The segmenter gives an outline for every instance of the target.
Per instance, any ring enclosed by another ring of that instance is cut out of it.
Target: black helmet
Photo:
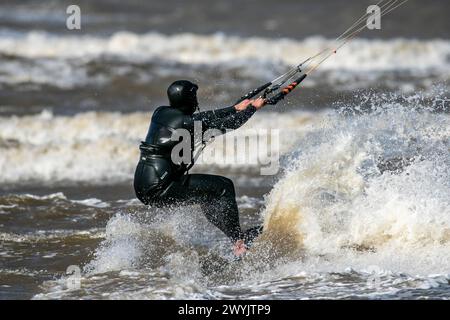
[[[168,88],[167,92],[171,107],[179,109],[184,113],[189,115],[193,114],[198,107],[197,95],[196,94],[198,87],[197,85],[189,81],[185,80],[179,80],[172,83]]]

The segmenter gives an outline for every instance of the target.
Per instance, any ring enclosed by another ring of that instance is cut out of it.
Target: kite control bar
[[[266,104],[274,105],[283,99],[288,94],[298,86],[307,76],[307,74],[303,74],[297,79],[289,85],[282,89],[280,92],[269,98],[267,98],[267,95],[280,88],[280,84],[272,86],[274,81],[269,82],[253,90],[248,93],[240,98],[235,104],[237,104],[247,99],[251,99],[260,93],[264,91],[262,97],[264,97],[266,101]]]
[[[235,104],[235,105],[247,99],[250,99],[263,92],[261,96],[265,98],[267,97],[267,95],[279,89],[281,85],[288,81],[290,77],[291,77],[297,73],[303,71],[300,69],[301,63],[300,65],[274,80],[263,85],[249,92],[240,98]],[[273,103],[274,104],[284,98],[284,96],[290,92],[297,85],[306,77],[306,73],[290,85],[282,90],[282,91],[270,99],[277,102]],[[281,96],[279,95],[287,90],[289,90],[288,92]],[[291,90],[288,89],[295,83],[296,83]]]
[[[281,90],[280,92],[273,96],[269,98],[266,98],[266,104],[273,105],[277,104],[280,101],[285,98],[285,96],[295,89],[307,76],[307,74],[304,74],[301,76],[293,82],[286,87]]]
[[[250,99],[254,97],[258,94],[272,85],[272,82],[269,82],[249,92],[240,98],[235,104],[235,105],[247,99]]]

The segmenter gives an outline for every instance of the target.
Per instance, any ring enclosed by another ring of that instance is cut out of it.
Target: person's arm
[[[240,127],[247,122],[256,111],[264,105],[262,98],[257,100],[245,100],[235,106],[211,111],[201,112],[193,115],[193,121],[202,121],[203,132],[209,129],[217,129],[225,133],[226,130],[234,130]],[[255,103],[257,107],[253,106],[252,103]]]
[[[236,114],[237,112],[235,106],[225,108],[207,111],[203,111],[195,114],[192,117],[193,121],[202,121],[202,128],[204,132],[209,129],[214,128],[221,129],[221,123],[228,117]]]
[[[194,118],[198,118],[197,120],[203,119],[207,119],[224,118],[229,116],[235,114],[237,110],[236,110],[235,106],[230,106],[232,107],[227,107],[220,109],[205,111],[203,111],[193,115]]]
[[[221,119],[215,123],[212,123],[212,128],[221,130],[222,131],[230,130],[234,130],[239,128],[247,122],[253,115],[257,110],[254,106],[250,105],[245,110],[241,111],[237,111],[233,114],[228,116],[228,117]]]

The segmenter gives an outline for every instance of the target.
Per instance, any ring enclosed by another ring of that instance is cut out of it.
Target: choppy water
[[[402,299],[419,298],[448,299],[450,295],[450,130],[449,104],[450,44],[445,1],[430,1],[429,7],[417,16],[417,1],[396,16],[401,18],[413,10],[418,20],[431,16],[433,23],[408,25],[405,19],[395,19],[379,36],[367,35],[352,42],[281,105],[256,114],[236,135],[261,135],[261,129],[279,129],[280,171],[276,176],[261,176],[257,164],[230,164],[228,151],[224,158],[197,164],[195,171],[228,175],[236,184],[242,225],[247,228],[263,222],[267,230],[242,261],[233,260],[227,239],[208,224],[197,207],[168,208],[163,211],[142,206],[133,196],[132,177],[138,154],[137,145],[146,132],[152,110],[165,101],[164,90],[168,83],[182,75],[200,83],[200,101],[203,109],[230,104],[245,91],[274,77],[329,44],[334,34],[327,26],[312,23],[335,3],[310,4],[299,1],[289,4],[315,13],[302,22],[302,30],[294,33],[297,17],[292,10],[283,20],[273,6],[274,21],[260,27],[243,27],[235,16],[215,20],[209,15],[188,19],[193,13],[189,9],[171,12],[154,2],[141,7],[131,1],[126,8],[116,1],[112,7],[99,0],[96,4],[80,3],[88,14],[84,31],[75,34],[61,29],[60,3],[51,1],[27,4],[11,1],[0,6],[0,299],[47,299],[93,298],[102,299],[314,299]],[[81,289],[69,291],[66,270],[71,264],[81,268]],[[210,3],[195,1],[213,15],[229,13],[233,1]],[[332,19],[345,29],[358,11],[352,0],[346,9]],[[228,149],[218,141],[207,147],[221,153]],[[255,11],[265,12],[266,0]],[[26,15],[30,4],[35,13]],[[148,10],[148,20],[141,17]]]
[[[262,177],[247,171],[247,167],[231,169],[216,167],[217,171],[232,176],[237,183],[243,224],[248,227],[263,221],[267,229],[247,258],[237,262],[231,258],[228,241],[209,225],[196,207],[179,207],[162,211],[146,208],[133,199],[129,187],[119,180],[129,181],[133,165],[121,167],[120,161],[110,163],[110,170],[123,169],[112,186],[84,187],[77,185],[75,178],[71,179],[73,186],[61,192],[38,196],[31,193],[42,193],[45,188],[36,188],[28,193],[4,192],[0,199],[2,296],[6,297],[63,298],[203,298],[448,298],[449,291],[450,239],[450,157],[450,117],[444,112],[433,112],[433,104],[424,107],[420,98],[394,103],[389,97],[373,98],[374,106],[364,112],[344,108],[319,114],[290,114],[291,126],[286,126],[280,139],[286,151],[282,160],[282,170],[277,177]],[[67,290],[64,272],[68,265],[79,265],[83,270],[80,290]],[[77,172],[87,164],[77,160],[71,169],[66,163],[66,172],[83,179]],[[88,179],[101,184],[105,176],[93,166]],[[400,158],[409,158],[402,164],[386,164],[386,159]],[[47,177],[34,176],[45,185]],[[39,172],[38,163],[27,165]],[[56,169],[47,176],[59,177]],[[256,118],[249,125],[262,125]],[[295,132],[296,141],[286,139]],[[71,177],[62,175],[59,184]],[[130,142],[130,158],[135,154]]]

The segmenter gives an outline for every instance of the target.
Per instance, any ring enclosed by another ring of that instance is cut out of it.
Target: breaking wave
[[[288,158],[286,172],[267,197],[267,207],[264,213],[267,239],[279,247],[289,247],[289,252],[300,252],[304,260],[304,267],[319,270],[344,270],[348,267],[360,269],[375,265],[384,270],[417,274],[450,273],[450,119],[447,115],[434,113],[411,102],[404,104],[385,102],[369,112],[357,116],[341,114],[330,117],[326,126],[306,135]]]
[[[256,38],[244,38],[220,34],[206,35],[186,34],[166,35],[154,32],[140,35],[128,32],[118,32],[109,37],[85,36],[60,36],[42,32],[16,33],[3,31],[0,40],[1,69],[0,83],[7,84],[31,83],[52,85],[63,88],[70,88],[92,84],[98,85],[108,83],[113,77],[131,73],[134,79],[149,81],[148,63],[154,62],[165,65],[163,69],[153,70],[159,76],[170,75],[175,64],[188,64],[194,66],[213,66],[231,70],[238,68],[244,70],[250,76],[272,78],[279,73],[280,65],[286,67],[295,65],[303,58],[310,56],[327,47],[332,46],[332,41],[321,37],[311,37],[303,40]],[[450,42],[446,40],[416,40],[404,39],[380,40],[356,39],[340,50],[341,54],[336,55],[333,62],[324,64],[321,68],[321,72],[330,73],[326,77],[330,83],[346,82],[347,76],[353,74],[362,74],[364,79],[368,81],[386,72],[405,71],[407,75],[419,77],[426,76],[433,76],[440,80],[449,80],[445,75],[450,69]],[[138,65],[142,65],[143,69],[135,73],[134,69]],[[104,64],[106,68],[102,67],[92,62]],[[387,78],[388,83],[395,80]],[[315,84],[310,81],[306,86]],[[126,62],[117,64],[113,61]]]
[[[347,274],[353,270],[370,275],[374,267],[381,274],[399,277],[403,274],[423,276],[440,275],[447,279],[450,271],[450,117],[446,114],[440,114],[421,106],[412,107],[410,103],[384,102],[368,111],[356,115],[354,110],[330,113],[322,119],[321,125],[306,133],[283,159],[284,174],[266,197],[260,218],[264,220],[265,231],[239,265],[242,274],[231,267],[232,272],[224,276],[223,266],[234,264],[215,255],[221,252],[225,257],[229,251],[229,242],[220,242],[220,233],[209,225],[197,209],[188,207],[166,208],[160,215],[152,209],[141,215],[118,214],[108,222],[105,241],[96,252],[96,258],[85,268],[92,274],[114,271],[150,268],[201,284],[204,279],[205,258],[211,263],[207,269],[208,280],[214,279],[216,285],[225,279],[229,281],[272,279],[302,274],[309,276],[319,273],[337,272]]]
[[[131,180],[139,155],[138,145],[145,136],[152,113],[139,112],[127,114],[108,112],[90,112],[77,114],[73,116],[56,116],[47,110],[37,115],[25,116],[0,117],[0,182],[4,184],[31,183],[86,182],[92,184],[107,184]],[[266,136],[271,132],[265,130],[284,128],[279,136],[280,151],[285,153],[296,140],[291,137],[299,137],[314,123],[320,120],[320,115],[306,112],[294,112],[289,114],[265,113],[257,114],[240,130],[232,133],[233,137],[241,135]],[[216,150],[217,154],[228,155],[229,159],[218,157],[200,158],[199,166],[206,163],[217,167],[238,168],[258,168],[259,161],[243,161],[239,163],[233,160],[235,156],[234,145],[227,145],[219,139],[205,150]],[[263,157],[269,157],[267,149],[260,148],[262,163],[268,163]],[[245,153],[242,149],[236,152]]]
[[[43,283],[44,293],[36,295],[35,299],[64,298],[203,299],[256,298],[370,298],[427,297],[426,291],[433,291],[434,297],[447,297],[450,268],[450,117],[425,106],[419,100],[407,99],[400,102],[389,97],[373,97],[370,108],[348,106],[322,115],[321,120],[302,134],[282,159],[283,172],[273,189],[265,198],[259,217],[264,221],[265,231],[242,261],[233,261],[228,240],[209,223],[196,207],[157,208],[134,209],[130,212],[117,211],[107,224],[104,239],[93,254],[93,259],[83,267],[83,287],[81,291],[65,290],[65,279]],[[248,205],[254,208],[260,205],[244,197],[239,199],[241,212]],[[116,288],[105,294],[95,289],[100,286]]]

